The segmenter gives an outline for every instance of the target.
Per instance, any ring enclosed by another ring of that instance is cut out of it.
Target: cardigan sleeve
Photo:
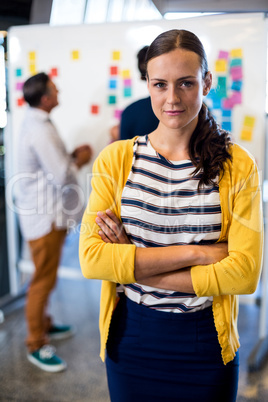
[[[191,276],[195,292],[199,297],[204,296],[234,295],[249,294],[253,293],[256,289],[261,271],[263,247],[263,232],[262,201],[261,190],[258,171],[256,164],[245,151],[238,147],[238,152],[234,152],[233,157],[233,162],[229,164],[229,169],[224,173],[221,198],[222,213],[225,218],[227,217],[227,232],[226,237],[222,240],[228,241],[228,257],[215,264],[203,266],[195,266],[191,268]]]
[[[120,218],[121,196],[124,185],[124,164],[122,152],[122,147],[118,149],[117,144],[112,144],[107,147],[101,153],[94,163],[91,183],[92,189],[87,207],[84,213],[81,225],[79,245],[79,253],[80,263],[83,275],[89,279],[100,279],[123,284],[135,282],[134,273],[135,252],[136,246],[132,244],[117,244],[105,243],[98,234],[99,228],[95,221],[98,211],[104,211],[109,208]]]

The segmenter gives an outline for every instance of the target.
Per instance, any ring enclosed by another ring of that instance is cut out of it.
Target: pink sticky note
[[[114,112],[114,117],[118,119],[120,119],[121,118],[122,110],[116,109]]]
[[[227,109],[229,110],[233,108],[234,104],[233,105],[233,100],[230,98],[226,98],[228,99],[224,99],[223,102],[222,107],[223,105],[223,109]]]
[[[219,51],[219,54],[218,59],[224,59],[228,60],[229,56],[229,52],[225,51],[221,51],[223,50]]]
[[[240,66],[234,66],[236,67],[232,67],[230,70],[231,77],[233,81],[238,81],[242,79],[243,78],[242,67]]]
[[[242,102],[242,93],[238,91],[235,91],[231,96],[230,100],[232,100],[232,102],[234,105],[237,104],[241,104]]]
[[[131,79],[124,79],[124,86],[127,87],[131,87]]]
[[[20,91],[21,89],[22,91],[23,86],[23,82],[17,82],[16,85],[16,90]]]

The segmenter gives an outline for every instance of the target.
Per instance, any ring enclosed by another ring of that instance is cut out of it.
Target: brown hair
[[[34,107],[38,107],[40,104],[42,96],[48,93],[48,89],[47,86],[50,79],[48,75],[46,73],[42,72],[32,76],[26,80],[23,86],[23,93],[25,101],[31,106]]]
[[[224,162],[231,159],[229,148],[231,141],[229,133],[224,130],[220,129],[212,115],[209,111],[207,107],[203,104],[199,113],[198,123],[190,139],[189,150],[190,158],[196,168],[193,174],[199,173],[200,177],[199,186],[204,185],[212,184],[218,175],[224,171]],[[147,51],[146,58],[146,67],[151,59],[179,48],[194,52],[199,56],[202,73],[202,79],[204,80],[208,72],[208,66],[206,54],[203,45],[197,36],[190,31],[173,29],[162,33],[154,40]]]

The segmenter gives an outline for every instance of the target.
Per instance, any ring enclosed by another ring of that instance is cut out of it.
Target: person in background
[[[92,191],[82,220],[79,251],[82,272],[86,278],[103,280],[100,309],[101,357],[105,361],[111,402],[157,401],[170,401],[235,402],[239,375],[239,340],[237,327],[238,309],[238,295],[253,293],[257,286],[261,270],[263,246],[262,200],[258,171],[254,158],[239,145],[232,143],[228,132],[221,130],[203,103],[203,98],[209,93],[212,83],[212,75],[208,68],[206,55],[200,39],[192,32],[174,29],[160,34],[152,43],[147,52],[147,81],[153,109],[159,121],[157,129],[147,135],[113,143],[101,152],[94,163],[92,181]]]
[[[92,156],[92,148],[88,145],[82,145],[73,151],[70,156],[67,152],[65,146],[50,118],[50,113],[58,104],[58,89],[46,73],[42,72],[31,77],[24,83],[23,90],[24,98],[28,105],[18,140],[18,172],[20,176],[16,203],[18,210],[20,226],[23,237],[28,243],[35,269],[28,291],[25,310],[28,332],[26,343],[28,350],[27,356],[29,361],[43,370],[50,372],[56,372],[64,370],[67,366],[65,362],[55,354],[55,348],[48,343],[50,339],[64,339],[74,334],[74,327],[67,325],[56,325],[46,311],[49,296],[56,283],[57,271],[60,260],[61,252],[67,231],[68,219],[75,216],[79,220],[82,216],[81,212],[83,208],[79,198],[79,187],[77,179],[77,173],[80,168],[89,162]]]
[[[123,112],[121,116],[120,127],[120,139],[130,139],[137,135],[149,134],[157,128],[159,121],[155,115],[152,108],[151,103],[150,97],[146,97],[135,102],[126,107]],[[145,59],[148,46],[144,46],[137,54],[138,63],[138,67],[141,75],[140,76],[141,80],[146,81],[146,68]]]

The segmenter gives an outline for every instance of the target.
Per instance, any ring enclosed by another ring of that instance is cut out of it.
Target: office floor
[[[80,274],[77,252],[78,236],[74,234],[67,238],[61,265],[73,267],[71,271],[77,273],[70,279],[59,277],[57,287],[51,297],[50,310],[59,322],[75,324],[77,331],[76,335],[72,338],[62,341],[54,341],[58,354],[67,361],[68,368],[65,372],[54,374],[44,372],[34,366],[26,359],[24,343],[26,329],[23,310],[25,301],[23,297],[15,303],[4,308],[5,320],[0,326],[0,401],[5,402],[11,401],[20,402],[28,401],[41,402],[48,402],[52,401],[61,402],[108,402],[109,398],[107,388],[105,368],[99,357],[99,343],[98,322],[100,281],[85,280]],[[237,402],[268,402],[268,358],[261,370],[252,373],[248,372],[247,360],[258,340],[259,308],[256,304],[241,304],[240,309],[239,328],[241,345],[240,352],[240,370],[239,391]]]

